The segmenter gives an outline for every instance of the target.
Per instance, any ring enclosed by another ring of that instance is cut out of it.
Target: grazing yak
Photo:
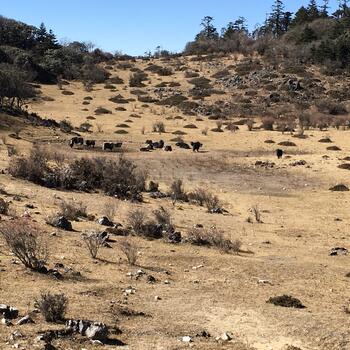
[[[283,157],[284,151],[280,149],[277,149],[276,152],[276,154],[279,160],[280,159]]]
[[[151,140],[147,140],[146,143],[149,147],[151,149],[162,149],[164,146],[164,142],[165,141],[161,140],[158,142],[154,142]]]
[[[203,145],[202,143],[198,142],[191,142],[191,144],[193,152],[199,152],[199,150]]]
[[[74,137],[69,141],[69,145],[72,149],[74,145],[83,145],[84,143],[84,139],[81,137]]]
[[[165,145],[164,151],[168,152],[172,152],[172,146],[168,145],[166,147]]]
[[[182,141],[180,141],[175,144],[175,145],[180,148],[185,149],[190,149],[190,146],[186,143]]]
[[[105,151],[110,150],[108,151],[113,151],[115,147],[116,148],[121,148],[122,146],[122,142],[115,143],[109,142],[104,142],[103,145],[103,150]]]
[[[85,143],[87,147],[91,147],[94,148],[96,144],[96,141],[94,140],[86,140]]]

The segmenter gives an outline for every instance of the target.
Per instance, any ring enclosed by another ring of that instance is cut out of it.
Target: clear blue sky
[[[264,21],[266,14],[271,10],[271,6],[274,0],[133,0],[2,0],[0,15],[38,26],[43,21],[47,27],[53,30],[59,39],[65,39],[83,41],[91,41],[103,50],[113,52],[117,50],[134,55],[142,54],[148,50],[153,51],[159,45],[171,51],[181,51],[187,42],[193,39],[200,29],[199,25],[202,18],[207,15],[214,17],[216,25],[219,29],[239,16],[243,16],[247,18],[250,28]],[[285,0],[286,9],[294,12],[302,5],[308,4],[309,0]],[[334,10],[337,6],[337,0],[331,0],[330,4]]]

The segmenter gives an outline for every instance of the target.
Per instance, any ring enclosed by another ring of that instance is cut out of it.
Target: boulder
[[[59,216],[54,218],[53,217],[52,223],[51,221],[52,226],[68,231],[72,231],[72,225],[71,223],[68,219],[63,216]]]
[[[68,320],[66,323],[66,327],[70,330],[75,333],[78,333],[89,338],[89,339],[96,340],[105,341],[108,337],[108,332],[109,334],[108,327],[104,323],[85,320]]]
[[[104,216],[98,219],[98,223],[103,226],[112,227],[114,226],[113,222],[110,221],[108,217]]]
[[[336,247],[331,249],[329,255],[332,256],[346,255],[348,254],[348,250],[346,248],[340,247]]]
[[[34,322],[29,315],[27,315],[18,320],[16,324],[19,325],[27,324],[31,323],[35,323]]]

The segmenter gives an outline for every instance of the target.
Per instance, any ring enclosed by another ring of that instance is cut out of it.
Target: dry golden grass
[[[152,199],[146,193],[143,205],[115,199],[111,202],[101,193],[72,193],[45,188],[1,174],[0,180],[8,194],[0,196],[11,201],[19,216],[26,212],[45,229],[50,249],[49,267],[59,263],[81,273],[81,277],[58,280],[26,270],[21,264],[15,264],[5,245],[0,240],[0,302],[19,307],[21,315],[33,309],[33,302],[44,289],[56,293],[64,292],[69,299],[67,317],[89,319],[120,327],[124,333],[111,337],[123,341],[132,349],[187,349],[181,338],[188,335],[194,338],[193,347],[199,349],[234,349],[281,350],[290,345],[306,350],[342,350],[350,347],[349,315],[342,311],[349,298],[349,256],[329,257],[329,249],[336,246],[350,247],[348,231],[350,204],[347,192],[332,192],[327,189],[339,182],[349,186],[349,170],[337,169],[341,159],[350,155],[349,131],[330,129],[326,131],[306,130],[307,139],[298,139],[279,132],[256,130],[251,131],[244,125],[236,132],[213,133],[209,131],[217,126],[216,121],[202,116],[203,121],[196,121],[197,116],[186,116],[176,107],[169,108],[150,104],[146,107],[139,101],[123,104],[127,111],[117,111],[109,98],[120,93],[126,99],[135,98],[128,86],[129,71],[114,67],[113,75],[121,77],[126,84],[116,85],[117,92],[109,92],[102,83],[87,93],[79,82],[72,82],[68,89],[75,95],[63,95],[57,86],[42,86],[43,94],[55,100],[31,103],[29,108],[41,115],[60,120],[68,119],[76,127],[86,121],[88,116],[94,116],[92,134],[81,134],[86,138],[98,141],[95,149],[70,149],[66,143],[70,136],[54,130],[22,126],[19,140],[8,137],[11,127],[0,132],[7,144],[15,145],[19,154],[28,153],[33,141],[53,150],[59,150],[65,157],[98,156],[115,158],[115,153],[102,152],[101,147],[103,141],[122,141],[125,154],[148,172],[150,179],[159,183],[161,192],[167,192],[174,179],[182,179],[186,190],[205,188],[216,194],[229,213],[225,215],[209,214],[206,208],[181,202],[172,203],[169,199]],[[87,230],[102,230],[97,223],[83,218],[73,224],[74,232],[55,231],[43,221],[50,212],[57,212],[59,200],[80,202],[87,207],[86,212],[96,216],[107,215],[126,226],[128,213],[140,205],[149,213],[162,206],[171,213],[173,225],[184,234],[197,223],[207,228],[215,226],[229,239],[243,242],[240,255],[224,254],[217,250],[188,244],[172,245],[161,240],[151,241],[132,236],[132,241],[140,252],[135,266],[130,266],[120,247],[126,237],[112,237],[111,248],[101,247],[96,260],[90,258],[79,234]],[[35,348],[34,340],[38,331],[60,327],[47,324],[40,315],[34,314],[35,324],[11,327],[0,326],[0,349],[10,349],[14,342],[6,343],[15,328],[23,332],[24,338],[16,341],[28,349]],[[193,122],[199,129],[186,129],[185,142],[198,141],[204,143],[203,152],[195,153],[175,147],[172,133]],[[295,310],[266,304],[269,297],[288,294],[301,300],[307,309]],[[176,71],[171,77],[161,77],[149,72],[150,82],[144,90],[161,82],[172,81],[182,83],[178,90],[186,92],[192,87],[184,77],[184,72]],[[174,152],[138,152],[147,139],[162,140],[173,146]],[[95,349],[94,344],[62,338],[52,343],[60,349]],[[186,60],[185,65],[209,78],[218,71],[207,64]],[[119,316],[117,321],[111,306],[120,303],[147,316]],[[286,149],[288,158],[277,160],[273,151],[281,141],[292,141],[298,146]],[[248,223],[246,219],[252,206],[257,204],[263,223]],[[115,135],[116,126],[129,118],[133,120],[126,135]],[[342,150],[332,153],[318,140],[327,136]],[[3,145],[0,149],[0,168],[5,169],[11,161]],[[230,332],[235,337],[233,342],[221,343],[214,340],[224,332]],[[152,132],[152,124],[163,121],[167,131],[161,134]],[[254,165],[257,160],[275,162],[275,167],[267,169]],[[113,114],[95,115],[93,111],[101,105]],[[147,274],[137,279],[127,274],[141,269]],[[219,63],[228,66],[235,63],[232,57],[225,57]],[[86,111],[82,111],[85,96],[93,97]],[[213,103],[228,96],[212,95],[208,100]],[[294,161],[306,160],[308,166],[290,166]],[[211,334],[211,338],[195,337],[204,330]],[[130,286],[136,289],[135,294],[124,295]],[[137,62],[136,66],[145,70],[147,62]],[[148,284],[147,275],[155,277],[156,283]],[[240,115],[232,115],[232,120],[242,119]],[[276,144],[265,144],[268,139],[274,140]],[[34,204],[34,209],[28,209],[25,204]],[[201,130],[209,130],[207,136]],[[16,194],[21,200],[13,200]]]

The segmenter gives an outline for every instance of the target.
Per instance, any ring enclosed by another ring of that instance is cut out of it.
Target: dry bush
[[[97,115],[107,114],[111,114],[113,113],[109,110],[103,107],[99,107],[93,112]]]
[[[158,132],[159,134],[164,133],[165,133],[166,129],[165,128],[165,124],[163,122],[159,121],[159,122],[154,123],[152,127],[153,128],[153,132]]]
[[[125,254],[129,264],[132,265],[136,265],[136,264],[138,257],[138,248],[136,244],[134,244],[131,240],[128,240],[121,242],[120,247],[121,251]]]
[[[116,199],[112,199],[107,200],[104,206],[103,211],[103,215],[107,217],[112,223],[116,215],[119,205],[118,201]]]
[[[129,79],[129,86],[132,87],[142,87],[146,86],[142,83],[146,80],[147,80],[147,74],[143,72],[136,72],[132,74],[131,75]]]
[[[100,248],[104,245],[104,240],[102,239],[100,234],[95,231],[90,231],[83,234],[83,240],[85,244],[88,251],[93,259],[96,259],[98,253]]]
[[[264,130],[273,131],[274,123],[274,119],[269,117],[266,117],[262,118],[262,126]]]
[[[97,133],[102,133],[103,131],[103,125],[98,123],[97,122],[96,127]]]
[[[254,216],[256,222],[258,223],[262,223],[261,212],[258,206],[259,205],[256,205],[252,206],[251,210]]]
[[[9,211],[9,203],[7,202],[2,198],[0,198],[0,214],[4,215],[8,215]]]
[[[207,136],[208,134],[209,129],[210,128],[206,127],[200,132],[204,135]]]
[[[24,264],[24,266],[38,272],[46,270],[45,266],[47,262],[48,256],[47,242],[42,231],[27,219],[22,218],[11,221],[5,221],[0,224],[0,235],[2,236],[11,252]]]
[[[207,211],[212,213],[219,209],[221,209],[221,204],[219,198],[208,190],[203,188],[197,188],[192,192],[188,194],[188,198],[192,201],[196,203],[201,206],[204,206],[209,210]]]
[[[141,234],[143,233],[143,229],[146,219],[146,214],[144,210],[140,208],[139,208],[132,210],[128,213],[127,220],[128,223],[136,234]]]
[[[346,106],[342,103],[337,102],[330,100],[319,100],[317,103],[317,107],[319,112],[334,115],[344,115],[348,113]]]
[[[240,250],[242,243],[238,240],[232,241],[224,237],[223,233],[216,228],[217,227],[212,227],[208,229],[194,227],[188,232],[186,241],[194,245],[213,247],[218,249],[225,253],[232,252],[238,254]]]
[[[87,206],[82,203],[81,201],[77,202],[73,201],[68,201],[62,200],[59,204],[59,216],[64,216],[66,219],[71,220],[76,220],[82,217],[85,218],[88,216],[87,211]]]
[[[163,207],[161,206],[160,208],[154,211],[153,212],[157,225],[163,226],[162,227],[162,229],[167,232],[172,232],[174,231],[174,227],[172,223],[172,218],[170,212]]]
[[[41,313],[44,317],[47,322],[63,322],[65,319],[65,315],[68,303],[68,298],[63,293],[57,294],[52,294],[49,292],[42,292],[39,298],[35,300],[35,306],[39,309]]]
[[[174,204],[177,201],[184,201],[184,202],[188,201],[188,196],[184,189],[183,183],[182,180],[179,179],[175,180],[174,180],[170,188],[170,192],[169,194]]]
[[[254,121],[250,119],[247,119],[246,124],[249,131],[252,131],[254,123]]]

